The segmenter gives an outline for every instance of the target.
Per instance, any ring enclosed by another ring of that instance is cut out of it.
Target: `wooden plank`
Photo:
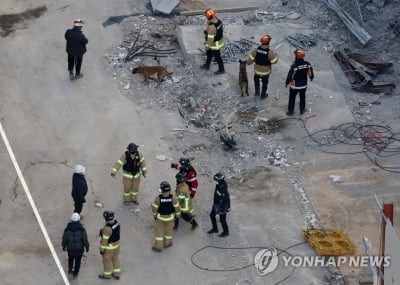
[[[257,10],[258,8],[258,6],[245,6],[241,7],[237,7],[218,9],[212,9],[215,11],[220,13],[227,12],[235,12],[253,10]],[[184,16],[199,15],[203,15],[206,9],[202,10],[198,10],[186,11],[182,11],[181,10],[180,15]]]

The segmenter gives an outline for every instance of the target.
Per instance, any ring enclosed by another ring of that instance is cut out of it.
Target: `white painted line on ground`
[[[59,270],[63,280],[66,285],[70,284],[67,277],[64,272],[62,266],[47,232],[31,194],[26,182],[23,176],[20,168],[13,152],[8,140],[5,132],[0,121],[0,132],[4,143],[6,147],[19,179],[29,201],[35,216],[38,222],[52,255]]]

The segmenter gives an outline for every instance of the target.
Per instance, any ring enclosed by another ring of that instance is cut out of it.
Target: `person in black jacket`
[[[74,204],[75,207],[74,212],[80,214],[82,210],[83,205],[86,201],[85,197],[87,193],[88,189],[87,184],[85,177],[85,169],[86,168],[81,165],[75,165],[74,169],[74,173],[72,179],[72,192],[71,194],[73,198],[75,205]]]
[[[72,29],[68,29],[65,33],[66,45],[66,51],[68,55],[68,69],[71,80],[82,77],[81,68],[83,56],[86,51],[86,45],[88,42],[88,40],[82,32],[83,21],[80,19],[74,20],[74,25]],[[73,72],[75,66],[75,77]]]
[[[218,233],[218,228],[216,220],[216,215],[220,215],[220,220],[223,230],[219,237],[225,237],[229,235],[229,229],[226,220],[226,215],[230,210],[230,195],[229,195],[227,182],[225,180],[225,176],[221,173],[215,174],[213,179],[217,182],[216,188],[215,188],[213,204],[210,215],[210,217],[212,224],[212,229],[206,232],[210,234],[214,233]]]
[[[290,116],[294,114],[295,100],[298,92],[300,96],[300,115],[304,114],[306,104],[305,99],[307,84],[307,78],[309,77],[311,82],[314,78],[313,68],[310,63],[304,60],[305,54],[304,50],[300,49],[296,49],[294,52],[295,56],[295,60],[290,69],[288,73],[285,85],[286,88],[290,84],[288,108],[286,115]]]
[[[64,231],[62,238],[62,245],[63,251],[67,250],[68,254],[68,274],[73,275],[73,279],[77,277],[79,273],[82,258],[85,248],[87,253],[89,250],[89,244],[86,230],[80,222],[80,215],[77,213],[73,213],[71,217],[71,222],[69,223]]]

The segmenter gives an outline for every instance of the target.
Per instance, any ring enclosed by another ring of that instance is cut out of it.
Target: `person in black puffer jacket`
[[[66,40],[66,51],[68,55],[68,69],[70,76],[71,81],[76,78],[80,78],[82,76],[81,71],[81,66],[83,58],[84,53],[86,53],[86,45],[88,44],[88,40],[82,32],[83,21],[80,18],[74,21],[74,27],[66,31],[64,36]],[[73,75],[74,66],[76,71],[75,76]]]
[[[76,165],[74,168],[74,173],[72,179],[72,190],[71,194],[75,204],[74,214],[75,213],[81,214],[82,209],[83,205],[86,201],[85,197],[87,193],[88,189],[88,188],[85,176],[85,169],[86,168],[81,165]],[[81,218],[83,218],[82,215]]]
[[[68,251],[68,274],[73,275],[73,279],[77,277],[80,269],[81,261],[85,248],[87,253],[89,250],[89,244],[86,230],[80,222],[80,217],[78,213],[73,213],[71,217],[71,222],[69,223],[64,231],[62,239],[62,245],[63,251]]]

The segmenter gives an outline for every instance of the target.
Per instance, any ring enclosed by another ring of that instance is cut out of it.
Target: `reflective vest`
[[[160,203],[158,210],[158,213],[161,215],[169,215],[175,212],[174,206],[173,203],[173,195],[171,194],[167,197],[162,196],[164,195],[159,195]]]
[[[125,163],[123,166],[123,170],[131,173],[134,174],[138,173],[140,168],[140,156],[138,152],[136,152],[133,159],[132,159],[131,155],[127,150],[125,153]]]
[[[108,240],[109,243],[113,243],[119,241],[120,239],[120,227],[119,223],[115,220],[113,224],[106,224],[106,226],[110,227],[112,229],[112,233],[109,239]]]
[[[269,48],[264,49],[260,47],[258,47],[255,59],[255,63],[259,65],[268,66],[272,64],[268,58]]]

